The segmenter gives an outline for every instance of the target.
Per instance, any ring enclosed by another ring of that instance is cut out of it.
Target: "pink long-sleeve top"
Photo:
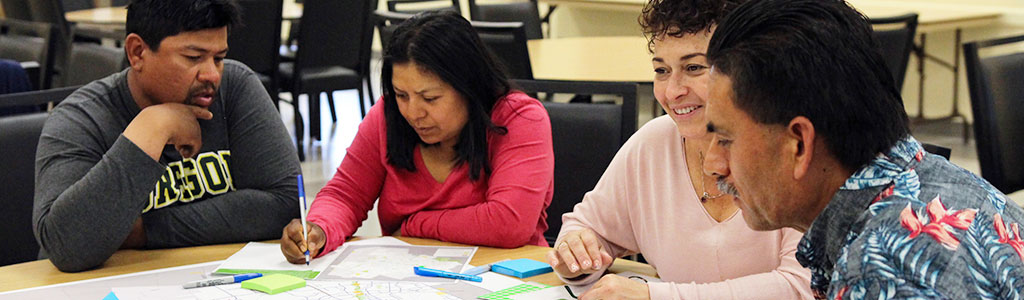
[[[335,175],[318,194],[309,211],[308,220],[324,228],[327,239],[323,254],[335,250],[359,227],[379,197],[378,214],[383,233],[388,236],[400,228],[402,236],[421,237],[459,243],[507,248],[518,247],[526,244],[548,246],[542,234],[547,228],[545,210],[552,200],[554,161],[549,117],[540,102],[521,92],[512,92],[496,103],[491,113],[492,123],[508,128],[505,135],[492,132],[487,133],[488,154],[492,172],[474,181],[469,180],[469,164],[463,163],[454,168],[443,183],[437,182],[424,165],[418,146],[414,152],[415,173],[387,163],[386,128],[383,101],[377,101],[360,125],[356,135]]]
[[[594,189],[571,212],[564,215],[560,238],[570,231],[592,228],[613,258],[641,252],[665,283],[649,283],[650,299],[812,299],[809,284],[810,271],[800,266],[794,256],[801,234],[791,229],[761,232],[750,230],[739,211],[722,222],[715,221],[701,204],[689,177],[682,140],[670,116],[662,116],[651,121],[634,134],[616,155]],[[572,284],[584,284],[596,281],[601,276],[600,272],[575,280],[566,280]]]

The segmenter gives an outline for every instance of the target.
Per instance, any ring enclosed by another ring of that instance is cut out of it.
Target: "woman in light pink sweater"
[[[716,188],[714,178],[705,176],[701,169],[703,153],[709,146],[710,135],[706,133],[704,106],[708,93],[709,66],[704,55],[715,26],[738,2],[730,0],[652,0],[645,8],[641,23],[652,47],[655,97],[667,114],[646,124],[621,148],[594,189],[569,213],[565,214],[555,249],[548,254],[549,262],[561,278],[571,284],[597,283],[579,299],[810,299],[809,271],[799,265],[794,256],[801,233],[790,229],[762,232],[750,230],[732,196]],[[665,282],[645,284],[615,275],[602,275],[615,257],[641,252]]]

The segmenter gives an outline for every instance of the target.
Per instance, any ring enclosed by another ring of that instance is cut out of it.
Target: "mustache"
[[[188,92],[188,96],[186,98],[183,103],[187,105],[194,105],[194,97],[209,91],[213,93],[215,98],[217,93],[217,88],[214,84],[210,83],[203,83],[203,84],[190,88]]]
[[[735,187],[735,186],[727,182],[720,176],[716,181],[716,186],[720,192],[731,195],[734,197],[739,198],[738,190]]]
[[[211,83],[206,83],[190,88],[189,93],[188,93],[190,97],[209,91],[216,93],[217,89],[215,85]]]

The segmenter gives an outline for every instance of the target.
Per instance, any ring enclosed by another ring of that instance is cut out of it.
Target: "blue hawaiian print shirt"
[[[841,299],[1020,299],[1024,288],[1024,246],[1018,225],[1024,221],[1024,211],[986,181],[938,156],[926,153],[915,139],[908,137],[851,176],[813,223],[799,244],[796,259],[812,271],[811,287],[817,298]]]

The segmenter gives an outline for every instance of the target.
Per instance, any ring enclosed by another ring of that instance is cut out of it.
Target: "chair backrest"
[[[70,36],[70,25],[67,21],[64,15],[65,12],[62,0],[31,0],[28,5],[31,12],[33,21],[49,23],[55,26],[60,32]]]
[[[33,91],[18,93],[4,94],[0,95],[0,110],[10,108],[31,107],[51,104],[55,105],[82,86],[70,86],[43,90]]]
[[[373,12],[373,18],[372,22],[376,28],[379,35],[380,42],[383,49],[387,49],[387,47],[395,27],[402,22],[412,17],[413,14],[377,10]]]
[[[933,144],[926,143],[922,143],[922,146],[924,149],[926,151],[933,154],[938,155],[948,160],[951,155],[951,149],[946,147],[940,146]]]
[[[1006,38],[973,42],[964,44],[964,55],[973,114],[977,151],[983,177],[1004,193],[1008,194],[1024,188],[1024,159],[1017,142],[1024,138],[1024,116],[1018,113],[1024,109],[1024,88],[1021,84],[1024,80],[1024,52],[1019,52],[982,58],[979,54],[979,49],[1024,41],[1024,35]]]
[[[511,78],[518,79],[534,79],[523,23],[519,22],[494,22],[472,21],[472,25],[477,32],[483,42],[503,65]]]
[[[48,114],[43,112],[23,115],[0,117],[0,148],[3,152],[0,158],[0,181],[6,186],[0,197],[0,229],[0,237],[4,242],[0,244],[0,266],[34,260],[38,257],[39,247],[33,234],[32,215],[34,188],[34,170],[35,154],[39,137]],[[0,95],[0,109],[16,106],[34,106],[49,102],[60,102],[78,87],[13,94]]]
[[[61,1],[66,12],[76,11],[81,10],[95,8],[95,3],[91,0],[61,0]]]
[[[50,64],[52,65],[52,85],[48,85],[43,88],[63,86],[63,81],[66,73],[65,68],[70,55],[71,42],[72,38],[72,30],[70,25],[65,18],[63,4],[61,0],[35,0],[29,1],[29,7],[32,13],[32,17],[33,21],[38,22],[48,23],[52,25],[55,32],[52,39],[54,55]]]
[[[541,19],[536,2],[529,1],[495,4],[477,4],[475,0],[470,0],[469,5],[471,20],[475,21],[496,22],[522,22],[523,24],[525,35],[527,39],[539,39],[543,38],[543,34],[541,24]]]
[[[550,115],[555,160],[554,179],[555,188],[551,205],[547,209],[547,223],[549,227],[544,236],[552,245],[561,227],[561,219],[563,214],[571,211],[575,205],[582,200],[585,193],[592,190],[620,147],[636,130],[637,116],[636,103],[637,85],[630,83],[528,80],[513,80],[514,87],[528,93],[550,93],[614,95],[622,97],[622,104],[568,103],[542,102]]]
[[[440,10],[444,9],[453,10],[461,14],[461,6],[458,0],[387,0],[386,4],[388,11],[413,14],[425,11]],[[427,5],[427,9],[423,7]]]
[[[39,247],[33,235],[32,220],[32,215],[34,188],[34,165],[36,148],[41,130],[49,113],[44,113],[0,117],[0,149],[4,150],[0,158],[0,178],[5,186],[4,192],[0,194],[0,204],[4,209],[0,210],[0,225],[4,229],[0,232],[0,236],[4,241],[0,247],[0,266],[34,260],[38,257]]]
[[[363,57],[370,57],[361,53],[366,47],[362,44],[367,40],[364,36],[365,27],[368,20],[369,5],[371,1],[367,0],[305,0],[303,4],[303,13],[300,25],[298,43],[299,48],[296,54],[296,75],[302,68],[333,66],[339,66],[359,71]]]
[[[32,21],[32,16],[31,11],[28,5],[29,1],[21,0],[0,0],[0,7],[1,5],[6,19],[13,19],[25,21]]]
[[[902,88],[910,54],[914,47],[914,38],[916,33],[918,14],[911,13],[899,16],[883,18],[874,18],[870,20],[875,28],[874,35],[879,44],[879,50],[888,67],[893,77],[897,90]]]
[[[68,65],[68,74],[65,80],[65,85],[83,85],[121,71],[128,67],[128,62],[123,48],[108,47],[96,44],[88,43],[74,43]]]
[[[272,96],[276,95],[280,87],[279,65],[281,58],[279,54],[283,4],[283,0],[241,0],[237,2],[241,8],[242,25],[231,30],[228,37],[228,45],[231,50],[227,53],[227,58],[239,61],[248,66],[257,73],[268,92]]]
[[[239,61],[251,68],[255,72],[275,78],[277,73],[280,60],[279,50],[281,42],[281,32],[283,0],[241,0],[237,2],[242,10],[242,26],[232,29],[228,37],[228,43],[230,50],[227,54],[227,58]]]
[[[37,89],[46,89],[52,86],[57,42],[57,32],[50,23],[27,21],[8,19],[0,19],[0,58],[5,58],[21,62],[36,62],[40,68],[37,78],[31,78]]]

